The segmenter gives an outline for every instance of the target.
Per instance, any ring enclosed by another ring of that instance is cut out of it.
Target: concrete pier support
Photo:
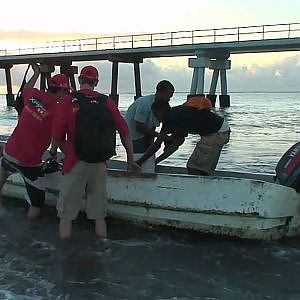
[[[63,74],[64,74],[69,77],[71,86],[74,91],[78,90],[77,89],[76,87],[75,76],[73,75],[78,74],[78,67],[76,66],[72,66],[72,63],[68,63],[66,64],[62,64],[60,68],[60,73]]]
[[[40,89],[41,91],[45,91],[46,87],[46,80],[47,80],[51,77],[51,73],[54,72],[55,68],[54,65],[41,64],[40,67],[40,73],[41,71],[40,78]]]
[[[213,94],[207,94],[206,96],[211,102],[213,107],[215,107],[216,99],[217,99],[217,95]]]
[[[230,96],[228,95],[219,95],[219,99],[220,107],[222,108],[226,107],[230,107]]]
[[[6,96],[7,106],[14,106],[15,101],[14,96],[12,89],[12,82],[10,69],[14,66],[10,65],[7,65],[3,68],[5,68],[5,72],[7,88],[7,92]]]
[[[220,107],[229,107],[230,105],[230,97],[231,96],[227,95],[227,85],[226,70],[221,70],[220,74],[221,82],[221,96],[220,94],[219,99]]]
[[[216,91],[217,83],[219,75],[219,70],[217,69],[215,69],[213,73],[212,80],[211,78],[211,83],[209,93],[210,95],[214,95]]]
[[[212,102],[213,106],[214,106],[216,99],[216,90],[218,79],[219,75],[220,76],[221,84],[221,94],[219,97],[219,101],[220,107],[229,107],[230,105],[230,97],[227,93],[227,85],[226,70],[231,68],[231,61],[226,58],[218,58],[216,59],[212,59],[210,62],[210,66],[209,68],[214,70],[213,73],[209,92],[210,93],[206,96],[213,101]]]
[[[134,62],[134,71],[135,87],[135,100],[140,97],[142,96],[141,89],[141,81],[140,70],[140,66],[139,62]]]
[[[198,56],[197,58],[190,58],[189,61],[189,67],[194,68],[193,73],[192,82],[190,92],[191,95],[199,94],[203,94],[204,92],[205,67],[209,67],[210,60],[206,57],[202,57]]]
[[[119,98],[118,89],[118,74],[119,68],[118,61],[113,61],[112,64],[112,77],[111,88],[111,92],[109,96],[115,101],[116,105],[118,105]]]

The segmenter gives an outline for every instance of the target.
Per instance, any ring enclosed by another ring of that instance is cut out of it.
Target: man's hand
[[[32,63],[31,66],[33,70],[34,74],[32,76],[29,80],[29,81],[25,83],[24,88],[33,88],[35,85],[38,78],[40,74],[40,66],[36,63]]]
[[[165,138],[163,144],[164,142],[164,147],[165,149],[170,146],[171,146],[174,141],[173,136],[171,136],[167,135]]]
[[[39,74],[40,72],[40,66],[36,63],[32,63],[31,66],[35,74]]]
[[[128,171],[131,172],[136,173],[140,173],[142,170],[142,168],[135,162],[128,162],[127,167]]]
[[[139,159],[135,161],[136,164],[140,166],[142,166],[142,162],[141,164],[140,159]]]

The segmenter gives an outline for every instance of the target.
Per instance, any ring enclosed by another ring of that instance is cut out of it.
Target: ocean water
[[[58,221],[53,208],[44,208],[41,218],[33,223],[27,221],[24,202],[5,199],[6,214],[0,218],[0,299],[203,299],[207,300],[224,299],[285,299],[300,299],[299,275],[300,265],[300,239],[296,238],[275,242],[244,241],[203,235],[196,233],[154,228],[142,228],[115,220],[108,219],[109,240],[105,244],[96,239],[92,231],[92,224],[80,216],[74,225],[74,239],[67,244],[60,242],[57,235]],[[231,98],[231,107],[223,109],[215,108],[216,112],[225,116],[231,127],[232,132],[229,144],[224,147],[217,169],[264,173],[273,173],[277,162],[283,153],[300,139],[300,93],[232,93]],[[0,135],[10,135],[17,121],[15,110],[6,107],[4,97],[0,95]],[[198,139],[198,136],[189,136],[179,150],[163,163],[169,165],[184,166],[189,155]],[[125,94],[120,96],[120,109],[123,114],[133,99],[133,95]],[[186,94],[175,94],[170,105],[176,105],[183,102]],[[124,151],[118,139],[117,158],[125,159]]]
[[[215,111],[226,118],[230,125],[231,129],[231,140],[223,149],[217,169],[247,172],[273,173],[277,162],[284,152],[295,143],[300,140],[300,93],[235,93],[231,95],[231,107],[221,109],[216,107]],[[192,152],[196,143],[200,138],[196,135],[189,135],[184,144],[169,158],[162,163],[177,166],[185,166],[187,159]],[[13,130],[17,122],[17,115],[14,109],[6,107],[6,101],[4,96],[0,96],[0,135],[9,135]],[[133,101],[133,94],[120,94],[119,107],[121,112],[124,116],[128,107]],[[183,103],[187,94],[177,93],[173,97],[170,103],[173,106]],[[117,159],[125,159],[125,152],[118,138]]]

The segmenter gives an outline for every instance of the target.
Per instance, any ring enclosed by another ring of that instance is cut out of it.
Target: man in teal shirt
[[[158,83],[156,87],[156,93],[151,95],[144,96],[137,99],[128,109],[125,117],[129,127],[131,133],[133,145],[133,150],[135,159],[141,157],[146,150],[152,143],[154,139],[158,134],[155,129],[160,123],[153,113],[151,109],[152,104],[156,101],[164,101],[169,102],[174,92],[174,87],[168,80],[163,80]],[[149,171],[154,168],[154,160],[151,167],[144,166],[144,170]]]

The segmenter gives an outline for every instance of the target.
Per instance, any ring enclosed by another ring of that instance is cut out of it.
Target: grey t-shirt
[[[144,123],[146,125],[150,128],[156,127],[159,125],[159,121],[157,119],[153,114],[151,108],[152,105],[155,100],[155,95],[148,95],[139,98],[135,100],[135,102],[131,104],[127,111],[125,118],[129,127],[133,141],[144,137],[144,134],[136,130],[136,122]]]

